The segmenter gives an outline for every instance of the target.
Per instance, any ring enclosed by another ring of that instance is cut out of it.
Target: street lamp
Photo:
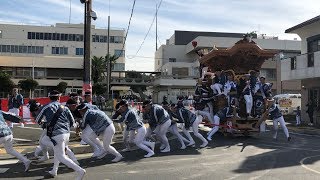
[[[83,89],[83,94],[87,91],[93,92],[92,91],[91,78],[91,67],[92,63],[91,62],[90,52],[91,42],[91,17],[94,21],[95,20],[97,19],[97,15],[96,12],[92,11],[92,0],[80,0],[81,3],[84,4],[84,77],[83,82],[84,80]]]

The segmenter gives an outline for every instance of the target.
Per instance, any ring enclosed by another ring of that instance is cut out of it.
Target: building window
[[[110,43],[123,43],[123,37],[121,36],[110,36]]]
[[[189,75],[188,71],[189,73],[189,69],[187,68],[172,68],[172,75],[183,76],[188,76]]]
[[[319,89],[309,89],[309,99],[312,99],[315,106],[315,107],[319,107]]]
[[[2,38],[2,30],[0,30],[0,38]]]
[[[50,40],[69,41],[75,41],[79,42],[80,41],[84,41],[84,35],[82,34],[74,34],[56,33],[38,32],[28,32],[27,34],[27,38],[29,39],[46,40]],[[107,43],[108,41],[108,36],[102,35],[92,35],[92,41],[94,42]],[[123,43],[123,37],[121,36],[113,36],[111,37],[110,38],[110,42],[113,43]]]
[[[33,31],[31,34],[31,39],[35,39],[36,35],[35,31],[34,33]]]
[[[115,71],[124,71],[125,69],[125,64],[123,63],[115,63],[113,66],[112,70]]]
[[[117,57],[124,57],[125,55],[125,50],[117,50],[117,49],[114,51],[114,55]]]
[[[84,49],[82,48],[76,48],[76,55],[84,55]]]
[[[310,53],[309,52],[308,57],[307,67],[313,67],[314,65],[314,53]]]
[[[291,60],[291,70],[297,69],[296,68],[296,57],[292,57],[290,58]]]
[[[104,42],[104,36],[99,36],[99,42]]]
[[[68,47],[52,47],[52,54],[63,55],[67,55],[68,53]]]
[[[80,35],[78,34],[76,34],[75,39],[76,41],[80,41]]]
[[[45,77],[45,68],[34,68],[34,76],[37,77]]]
[[[123,43],[123,37],[121,36],[115,36],[114,39],[114,43]]]
[[[3,67],[1,67],[2,72],[9,74],[7,75],[13,76],[13,68]]]
[[[276,80],[276,69],[261,69],[260,71],[260,75],[266,77],[267,82],[269,80]]]
[[[17,67],[16,76],[23,77],[31,77],[31,70],[32,72],[31,68],[18,68]]]
[[[169,62],[176,62],[176,58],[169,58]]]

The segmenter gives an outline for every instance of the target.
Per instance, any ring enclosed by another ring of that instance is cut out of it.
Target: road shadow
[[[212,140],[205,149],[227,150],[235,147],[239,149],[238,153],[244,153],[251,146],[263,149],[268,149],[268,151],[246,157],[244,161],[235,169],[231,170],[232,172],[239,173],[249,173],[257,171],[295,166],[300,166],[300,161],[307,156],[314,156],[320,154],[320,145],[318,146],[314,143],[317,139],[310,137],[306,137],[292,135],[293,139],[288,143],[281,129],[279,129],[277,142],[272,139],[272,132],[268,132],[247,137],[242,136],[238,137],[226,137],[219,133],[215,134]],[[23,172],[24,167],[21,163],[6,165],[0,165],[0,170],[8,168],[7,173],[0,173],[1,178],[17,178],[28,177],[34,179],[45,179],[52,178],[48,175],[47,171],[51,170],[52,165],[52,160],[48,161],[49,162],[41,163],[33,162],[28,173]],[[194,148],[189,147],[184,150],[180,150],[180,144],[178,140],[174,139],[170,141],[171,149],[171,153],[159,153],[159,145],[156,146],[156,153],[155,157],[172,156],[186,156],[190,155],[195,156],[200,155],[203,148],[199,148],[200,142],[198,138],[193,136],[197,146]],[[111,164],[114,164],[110,161],[115,157],[109,154],[106,157],[100,160],[88,157],[79,159],[80,166],[86,169],[89,168]],[[145,151],[141,150],[122,153],[125,158],[122,162],[128,165],[133,165],[144,159]],[[64,165],[60,164],[58,175],[63,177],[63,174],[69,173],[74,171]],[[306,159],[304,162],[305,165],[313,164],[319,160],[320,156],[310,159]],[[117,150],[124,148],[121,143],[114,146]],[[226,161],[233,161],[232,157],[226,156]],[[206,136],[206,132],[200,132],[205,138]],[[212,153],[216,153],[213,150]]]

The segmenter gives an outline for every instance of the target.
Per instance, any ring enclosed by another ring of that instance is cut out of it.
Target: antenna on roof
[[[71,1],[73,0],[70,0],[69,13],[69,25],[71,21],[71,8],[72,4]]]

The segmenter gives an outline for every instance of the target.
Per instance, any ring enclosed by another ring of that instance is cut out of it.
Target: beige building
[[[75,91],[83,86],[83,52],[84,54],[83,42],[84,36],[83,34],[84,24],[67,24],[57,23],[56,25],[48,26],[19,25],[5,24],[0,24],[0,68],[12,76],[13,81],[17,84],[19,80],[27,78],[33,78],[38,81],[39,86],[35,92],[35,96],[46,96],[51,87],[56,86],[59,82],[63,81],[68,83],[68,87],[67,91]],[[92,31],[91,56],[105,56],[107,53],[107,41],[110,40],[110,54],[115,54],[121,56],[115,65],[113,70],[118,71],[125,71],[125,54],[123,48],[123,39],[125,34],[125,30],[120,30],[111,29],[109,37],[107,29],[99,29],[92,25]]]
[[[301,54],[281,61],[281,80],[301,80],[302,90],[302,101],[301,105],[302,111],[302,120],[306,121],[309,119],[306,113],[308,99],[312,99],[315,104],[314,118],[316,123],[319,123],[320,119],[319,105],[320,99],[320,40],[320,34],[319,30],[320,26],[320,16],[316,17],[301,23],[286,30],[285,33],[293,33],[299,35],[301,39]]]
[[[201,49],[205,52],[209,52],[215,45],[218,49],[223,48],[223,49],[232,47],[236,42],[243,38],[243,34],[241,33],[200,32],[187,31],[176,31],[167,41],[166,45],[162,45],[155,53],[155,71],[161,72],[161,76],[157,77],[154,82],[153,93],[154,102],[161,102],[164,95],[168,96],[168,99],[175,103],[176,99],[176,95],[182,95],[187,96],[194,93],[194,91],[196,80],[199,76],[199,68],[198,55],[194,52]],[[300,53],[301,47],[301,42],[296,40],[280,40],[276,37],[259,36],[252,39],[263,49],[276,50],[280,51],[275,57],[266,61],[263,65],[261,71],[261,75],[265,76],[268,82],[272,82],[274,94],[287,93],[300,93],[301,87],[300,80],[281,81],[280,76],[280,58],[287,57],[293,57]],[[192,45],[192,41],[197,41],[197,46],[195,50]]]

